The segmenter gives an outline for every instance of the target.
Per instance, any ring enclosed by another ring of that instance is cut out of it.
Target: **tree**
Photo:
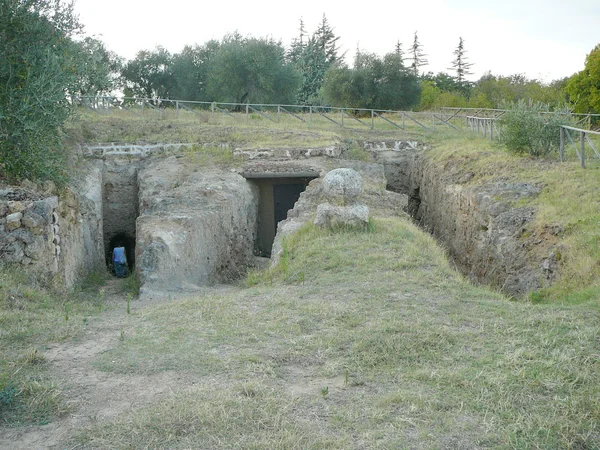
[[[122,76],[124,84],[124,92],[126,97],[139,97],[153,99],[167,99],[171,98],[175,87],[175,79],[173,75],[172,68],[173,57],[167,50],[160,46],[151,51],[143,50],[137,53],[136,57],[125,65],[122,71]]]
[[[427,56],[423,51],[421,43],[419,41],[417,31],[415,31],[414,36],[413,43],[409,51],[410,56],[408,59],[412,62],[410,67],[414,75],[417,76],[419,75],[420,68],[428,64]]]
[[[5,175],[12,179],[25,178],[39,180],[52,179],[58,182],[66,180],[67,155],[62,146],[60,128],[74,111],[70,96],[82,91],[86,72],[86,59],[81,45],[72,39],[81,34],[81,27],[73,14],[72,4],[65,4],[52,0],[0,0],[0,164]]]
[[[210,60],[207,81],[207,95],[211,100],[241,103],[292,103],[299,84],[299,76],[294,66],[285,59],[285,50],[281,44],[269,38],[247,38],[236,34],[225,37]]]
[[[306,46],[307,35],[303,20],[304,19],[300,18],[299,37],[294,39],[291,44],[290,51],[288,55],[290,61],[294,63],[299,63],[301,59],[304,50]]]
[[[177,99],[195,101],[209,101],[207,90],[207,81],[211,62],[220,47],[220,43],[214,39],[202,45],[187,46],[178,54],[173,55],[171,69],[174,78],[173,97]]]
[[[85,37],[79,44],[81,48],[84,68],[83,72],[80,77],[80,81],[79,94],[87,96],[95,96],[101,94],[107,94],[117,87],[118,87],[120,75],[123,65],[123,59],[113,52],[106,49],[104,45],[101,41],[90,37]]]
[[[297,40],[292,49],[295,55],[293,60],[296,68],[301,75],[301,83],[297,93],[297,102],[304,105],[315,104],[319,103],[319,92],[323,84],[324,77],[328,70],[340,62],[341,58],[338,54],[339,49],[337,45],[339,37],[335,35],[334,30],[327,20],[324,14],[323,18],[318,28],[308,40],[300,46]],[[301,21],[301,38],[303,35],[303,24]]]
[[[566,90],[570,97],[570,100],[574,107],[574,111],[578,113],[600,113],[600,43],[586,56],[585,68],[571,78],[566,86]]]
[[[319,26],[313,36],[315,43],[318,47],[325,55],[325,61],[330,66],[338,61],[338,50],[337,41],[341,38],[335,35],[333,26],[332,28],[324,13],[322,20]]]
[[[464,42],[462,37],[460,37],[458,46],[453,53],[455,55],[455,59],[452,63],[452,68],[449,70],[454,70],[456,73],[456,80],[460,88],[466,87],[466,77],[472,74],[469,69],[474,65],[468,62],[466,55],[466,51],[464,48]]]
[[[382,59],[373,54],[358,51],[355,60],[355,65],[352,70],[345,67],[337,67],[330,69],[326,76],[322,91],[323,98],[330,104],[337,106],[348,106],[372,109],[408,109],[416,105],[419,101],[421,90],[417,77],[404,66],[401,55],[394,53],[389,53]]]

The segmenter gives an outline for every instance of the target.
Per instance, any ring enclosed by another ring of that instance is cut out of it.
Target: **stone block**
[[[361,175],[353,169],[347,168],[338,168],[327,173],[323,180],[323,193],[328,200],[337,203],[345,205],[354,203],[364,191],[364,184]]]
[[[9,214],[6,218],[6,228],[9,232],[21,227],[22,223],[21,222],[23,215],[21,212],[14,212],[16,213]]]
[[[32,232],[27,230],[24,228],[20,228],[13,230],[10,234],[11,236],[25,244],[30,244],[34,242],[35,238],[35,237]]]
[[[369,221],[369,209],[366,205],[358,203],[350,206],[337,206],[326,203],[318,205],[316,218],[314,224],[322,228],[349,227],[366,228]]]
[[[11,214],[18,213],[23,211],[26,209],[26,205],[23,202],[19,201],[9,201],[8,204],[8,213]]]
[[[54,210],[58,207],[58,198],[55,196],[41,200],[33,202],[33,206],[32,211],[36,214],[42,217],[46,222],[46,223],[50,223]]]
[[[36,236],[33,242],[26,246],[24,250],[25,255],[33,259],[37,260],[42,258],[44,251],[46,251],[46,243],[42,236]]]
[[[2,258],[4,262],[13,263],[20,263],[24,256],[23,245],[20,241],[15,241],[6,245],[3,249],[3,256]]]
[[[39,215],[31,211],[27,211],[23,217],[21,221],[24,226],[30,230],[33,234],[39,235],[43,233],[45,227],[48,222],[43,218]]]

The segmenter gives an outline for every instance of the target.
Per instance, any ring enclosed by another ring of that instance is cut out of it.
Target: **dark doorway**
[[[135,267],[135,238],[124,233],[120,233],[111,238],[109,242],[108,251],[106,256],[107,266],[109,268],[110,272],[114,274],[113,267],[112,259],[113,249],[117,247],[124,247],[128,265],[129,273],[132,273]]]
[[[299,198],[301,193],[306,189],[306,184],[277,184],[273,186],[274,210],[275,229],[279,222],[286,219],[288,211],[292,209]]]
[[[317,178],[318,174],[309,172],[300,174],[302,176],[291,176],[283,174],[249,173],[244,176],[259,188],[259,205],[257,235],[255,245],[255,254],[259,256],[270,257],[278,223],[286,219],[289,210],[293,209],[301,194],[312,179]]]

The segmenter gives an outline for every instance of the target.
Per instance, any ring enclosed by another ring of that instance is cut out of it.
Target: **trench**
[[[115,275],[113,264],[113,250],[117,247],[124,247],[129,274],[135,270],[136,220],[139,214],[137,168],[130,164],[119,166],[113,166],[105,169],[103,176],[102,200],[103,210],[103,236],[106,267],[111,274]]]
[[[549,227],[547,232],[531,231],[530,224],[536,216],[535,207],[519,205],[519,200],[538,195],[541,190],[532,183],[496,180],[473,186],[468,184],[473,175],[467,166],[458,165],[451,170],[442,164],[436,164],[423,153],[416,151],[399,151],[379,156],[379,162],[383,164],[388,190],[408,196],[407,212],[415,224],[433,236],[446,251],[455,268],[472,281],[491,287],[512,297],[523,298],[530,292],[549,286],[557,279],[561,266],[556,254],[560,251],[558,235],[560,228]]]
[[[270,258],[273,244],[277,230],[278,223],[286,219],[289,211],[293,209],[300,196],[306,189],[312,179],[317,178],[316,174],[311,173],[289,176],[282,174],[254,174],[243,174],[247,180],[258,187],[259,195],[257,231],[254,252],[258,256]]]

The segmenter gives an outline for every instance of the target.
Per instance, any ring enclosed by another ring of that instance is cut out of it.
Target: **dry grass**
[[[34,277],[18,269],[3,266],[0,271],[0,423],[11,425],[48,423],[68,410],[64,395],[59,387],[49,374],[47,366],[48,362],[43,354],[44,347],[50,343],[68,340],[78,335],[85,326],[88,317],[99,312],[99,299],[93,299],[80,293],[56,293],[35,284]]]
[[[186,391],[159,399],[153,404],[88,428],[76,438],[82,448],[554,448],[596,448],[600,435],[600,367],[598,314],[580,306],[543,306],[511,302],[494,293],[465,282],[450,266],[435,241],[401,219],[376,219],[369,233],[340,230],[328,233],[308,226],[287,242],[284,268],[253,275],[251,285],[227,293],[171,302],[132,315],[123,343],[98,358],[96,365],[106,371],[148,374],[170,369],[195,379]]]

